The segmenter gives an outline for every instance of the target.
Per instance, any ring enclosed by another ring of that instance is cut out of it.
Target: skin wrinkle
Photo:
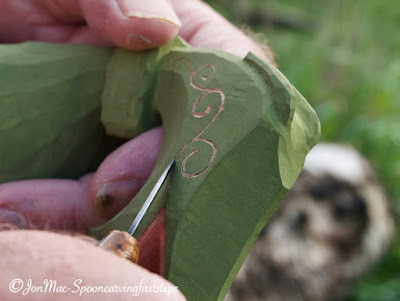
[[[65,4],[60,4],[60,0],[35,0],[34,2],[45,11],[54,18],[54,20],[58,21],[65,24],[79,24],[81,25],[86,24],[83,14],[81,12],[79,0],[68,0],[69,5],[65,5],[66,1],[61,1]]]
[[[77,206],[73,206],[71,211],[72,219],[72,224],[71,228],[74,229],[79,229],[86,228],[86,227],[82,225],[85,223],[84,220],[84,219],[78,217],[80,217],[80,213],[84,211],[82,207],[82,203],[84,202],[77,202]],[[78,182],[78,184],[80,187],[84,186],[88,186],[84,184]],[[87,233],[86,231],[83,232]]]
[[[73,207],[73,211],[71,212],[73,219],[74,223],[71,229],[84,229],[83,233],[87,233],[91,225],[90,220],[90,216],[94,211],[93,204],[90,200],[89,192],[88,191],[90,183],[79,183],[80,189],[82,189],[82,193],[85,197],[85,200],[81,200],[77,201],[77,205]]]
[[[86,7],[88,4],[84,5],[84,3],[88,3],[91,1],[81,1],[81,6],[83,11],[86,12],[86,18],[88,24],[89,22],[91,31],[95,32],[97,36],[101,37],[105,41],[113,43],[113,40],[110,34],[112,28],[111,24],[118,24],[118,18],[123,17],[117,5],[114,1],[110,1],[110,6],[108,7],[101,5],[94,7],[92,13],[89,15],[87,11],[92,8]],[[101,17],[94,18],[96,15]]]
[[[68,26],[61,26],[63,25],[57,26],[55,25],[50,28],[46,25],[42,26],[43,25],[36,25],[33,30],[34,34],[33,33],[35,41],[36,40],[40,40],[44,41],[46,40],[50,40],[53,42],[60,42],[71,41],[77,33],[77,29],[75,28],[71,28]]]
[[[204,18],[201,20],[196,20],[196,22],[195,24],[189,33],[185,34],[185,38],[188,43],[191,44],[192,41],[197,34],[198,36],[199,31],[211,20],[206,19],[208,18]]]
[[[118,9],[117,2],[113,4],[112,9],[101,6],[100,8],[96,8],[97,11],[98,9],[98,14],[104,16],[104,20],[95,20],[91,21],[94,22],[98,23],[98,26],[99,30],[96,30],[97,26],[92,26],[95,31],[103,37],[101,38],[107,39],[105,40],[111,41],[111,37],[109,37],[110,31],[110,23],[114,23],[117,18],[118,20],[118,17],[123,17],[122,12]]]

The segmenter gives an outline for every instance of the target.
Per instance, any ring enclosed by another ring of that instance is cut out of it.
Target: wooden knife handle
[[[98,245],[99,247],[112,252],[121,257],[127,259],[136,264],[138,262],[140,251],[140,245],[138,241],[132,236],[128,233],[124,231],[113,230],[105,237],[100,241]]]

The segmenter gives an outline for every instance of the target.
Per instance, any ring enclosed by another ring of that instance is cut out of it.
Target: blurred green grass
[[[315,108],[322,124],[322,141],[341,142],[353,145],[371,161],[394,202],[397,212],[400,212],[400,57],[400,1],[396,0],[279,0],[208,0],[207,2],[237,25],[244,23],[250,24],[255,32],[262,33],[268,40],[270,47],[274,50],[280,69]],[[400,232],[393,248],[384,260],[358,284],[352,300],[400,300]]]

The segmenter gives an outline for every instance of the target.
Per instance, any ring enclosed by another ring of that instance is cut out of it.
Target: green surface
[[[340,142],[350,144],[356,148],[370,160],[387,190],[399,215],[400,209],[400,96],[400,49],[399,28],[400,2],[396,0],[368,0],[358,1],[336,0],[273,0],[269,1],[257,0],[242,1],[238,0],[206,0],[237,24],[247,23],[252,25],[252,29],[262,34],[261,39],[267,38],[276,55],[276,60],[284,74],[315,108],[322,125],[322,140],[329,142]],[[396,240],[388,256],[368,275],[361,281],[351,300],[400,300],[400,230]]]
[[[244,60],[223,52],[190,48],[178,42],[149,52],[146,57],[124,50],[117,50],[109,64],[106,86],[103,96],[103,110],[102,119],[108,132],[128,138],[145,128],[144,121],[161,119],[164,127],[163,143],[159,159],[150,178],[138,195],[114,219],[102,226],[92,229],[92,234],[102,237],[112,229],[127,229],[167,164],[176,156],[176,162],[164,190],[157,196],[135,234],[139,236],[155,217],[163,206],[167,205],[167,279],[176,284],[189,300],[222,300],[253,243],[275,208],[294,182],[302,168],[305,156],[319,138],[319,123],[313,110],[304,99],[279,71],[251,53]],[[131,74],[141,79],[140,88],[132,86],[120,89],[120,83]]]
[[[91,46],[63,45],[40,43],[24,43],[26,44],[8,45],[0,44],[0,182],[30,178],[53,177],[64,177],[75,178],[94,168],[101,158],[98,150],[105,139],[103,127],[100,122],[101,96],[105,79],[105,67],[113,50],[107,48]]]
[[[0,89],[0,112],[5,116],[0,121],[1,181],[6,181],[25,178],[46,177],[77,177],[92,168],[95,161],[105,155],[104,147],[110,144],[103,128],[110,134],[125,138],[131,138],[161,122],[164,127],[163,142],[159,159],[149,179],[135,198],[111,221],[91,231],[100,239],[112,229],[127,230],[156,181],[169,162],[176,157],[176,163],[168,179],[139,226],[136,237],[146,228],[162,207],[167,207],[167,279],[176,284],[189,300],[222,300],[253,243],[276,207],[300,173],[306,155],[318,140],[320,132],[319,122],[313,109],[277,69],[250,53],[243,59],[220,51],[191,48],[178,39],[165,46],[143,53],[84,45],[59,45],[39,43],[0,46],[1,76],[4,80]]]

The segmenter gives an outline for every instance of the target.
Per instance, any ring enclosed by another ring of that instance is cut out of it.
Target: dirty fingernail
[[[103,218],[111,218],[116,214],[129,203],[132,199],[139,191],[145,182],[145,180],[137,179],[128,179],[124,180],[119,180],[111,182],[105,183],[98,191],[96,195],[94,203],[96,211],[99,216]]]
[[[20,214],[10,209],[4,208],[0,208],[0,231],[3,230],[13,230],[24,229],[28,229],[29,227],[27,220]]]
[[[156,20],[163,21],[174,25],[180,28],[182,24],[172,8],[165,0],[145,0],[147,1],[139,0],[116,0],[119,6],[123,15],[128,18],[134,18]]]

